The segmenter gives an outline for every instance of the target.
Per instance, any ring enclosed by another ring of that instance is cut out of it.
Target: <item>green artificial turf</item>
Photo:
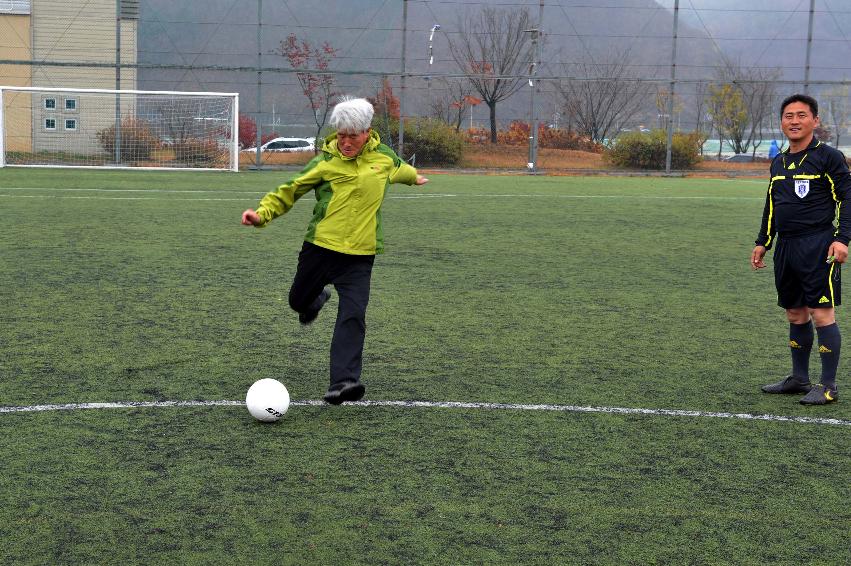
[[[695,417],[460,408],[297,405],[278,424],[257,424],[241,406],[169,407],[0,413],[0,495],[0,563],[19,564],[409,564],[851,564],[851,425]],[[367,399],[566,405],[742,413],[851,420],[843,361],[839,379],[841,402],[825,407],[800,407],[795,396],[763,396],[758,387],[788,372],[787,323],[776,301],[770,269],[752,273],[748,262],[763,205],[764,182],[657,178],[470,176],[433,174],[425,187],[394,186],[383,208],[387,252],[375,261],[364,363]],[[287,305],[287,294],[311,208],[310,195],[264,230],[242,227],[239,215],[291,173],[189,173],[0,169],[0,406],[172,400],[239,400],[253,381],[268,376],[284,382],[295,400],[319,399],[325,389],[336,296],[312,326],[303,329]],[[839,307],[838,323],[851,333],[847,307]]]

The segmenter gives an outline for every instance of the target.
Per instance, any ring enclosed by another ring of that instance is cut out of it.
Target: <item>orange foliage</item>
[[[538,148],[568,149],[597,153],[602,153],[602,146],[567,130],[550,128],[543,124],[539,124],[538,135]],[[512,121],[508,128],[497,132],[497,144],[512,146],[526,146],[529,142],[529,124],[521,121]],[[471,144],[484,144],[489,143],[489,130],[482,128],[474,128],[465,131],[465,141]]]
[[[376,115],[387,115],[391,118],[395,119],[399,119],[400,115],[400,102],[398,97],[394,96],[392,87],[388,79],[384,78],[382,87],[374,97],[368,97],[369,102],[373,104]]]

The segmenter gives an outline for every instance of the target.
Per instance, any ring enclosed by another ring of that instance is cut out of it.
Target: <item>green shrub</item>
[[[405,120],[404,137],[404,154],[407,159],[414,155],[416,166],[429,165],[453,165],[459,163],[463,154],[463,136],[452,127],[437,120],[425,118],[410,118]],[[390,119],[376,125],[383,142],[394,148],[398,147],[398,120]]]
[[[161,143],[158,137],[154,135],[146,121],[126,116],[121,122],[120,139],[122,160],[130,161],[149,160],[152,152],[160,147]],[[115,153],[116,137],[116,129],[114,124],[97,132],[96,136],[102,148],[107,155],[112,157]]]
[[[615,166],[632,168],[649,169],[664,169],[666,160],[666,147],[667,133],[663,130],[655,130],[649,133],[635,132],[625,132],[618,136],[611,147],[604,151],[604,159]],[[685,134],[678,133],[673,135],[672,146],[672,159],[671,166],[675,169],[691,169],[700,161],[701,136],[695,133]]]

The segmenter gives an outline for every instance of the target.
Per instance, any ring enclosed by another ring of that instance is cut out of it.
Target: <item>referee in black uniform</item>
[[[809,405],[821,405],[837,401],[836,376],[840,353],[841,337],[835,318],[835,307],[841,304],[840,265],[846,262],[851,231],[851,211],[845,209],[851,205],[851,178],[843,153],[813,138],[814,130],[819,124],[817,100],[797,93],[785,99],[781,105],[781,127],[789,142],[789,148],[775,157],[770,166],[770,181],[760,229],[751,258],[752,269],[765,268],[765,253],[776,242],[774,257],[774,273],[779,305],[785,309],[790,326],[789,334],[792,362],[792,373],[779,382],[763,386],[762,390],[767,393],[805,394],[799,402]],[[818,339],[822,370],[820,384],[811,384],[809,376],[809,359],[814,340],[813,322]]]

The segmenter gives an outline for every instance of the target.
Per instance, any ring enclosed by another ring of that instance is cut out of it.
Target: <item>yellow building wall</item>
[[[116,59],[116,2],[112,0],[89,0],[85,2],[33,2],[33,59],[57,62],[114,64]],[[103,97],[89,97],[85,94],[69,95],[78,98],[77,108],[70,112],[63,110],[65,95],[59,94],[57,111],[44,110],[42,97],[35,101],[31,127],[35,130],[35,146],[37,150],[51,150],[62,146],[76,153],[96,154],[101,151],[95,133],[114,124],[115,110],[114,98]],[[33,67],[33,86],[46,87],[116,89],[116,71],[114,67],[97,67],[38,65]],[[121,62],[134,65],[137,61],[137,21],[122,19],[121,24]],[[137,73],[135,69],[121,69],[120,89],[137,89]],[[76,119],[79,129],[75,132],[63,131],[64,121],[70,118]],[[56,130],[49,131],[43,126],[46,118],[55,119],[58,126]],[[123,115],[133,114],[133,105],[122,102],[121,111]]]
[[[80,63],[114,64],[116,41],[116,4],[114,0],[89,0],[85,2],[33,2],[33,59],[40,60]],[[34,86],[51,87],[101,88],[108,89],[116,88],[115,68],[106,68],[51,66],[36,66],[33,71]],[[121,20],[121,59],[123,64],[135,64],[137,48],[137,22],[133,20]],[[122,69],[121,74],[121,89],[136,89],[136,69]]]
[[[6,151],[31,151],[32,145],[31,98],[29,94],[6,92],[4,96],[4,107],[5,133],[4,140]],[[2,14],[0,18],[0,59],[28,61],[32,59],[31,34],[31,19],[30,15]],[[27,65],[0,64],[0,86],[31,86],[32,82],[31,66]]]

